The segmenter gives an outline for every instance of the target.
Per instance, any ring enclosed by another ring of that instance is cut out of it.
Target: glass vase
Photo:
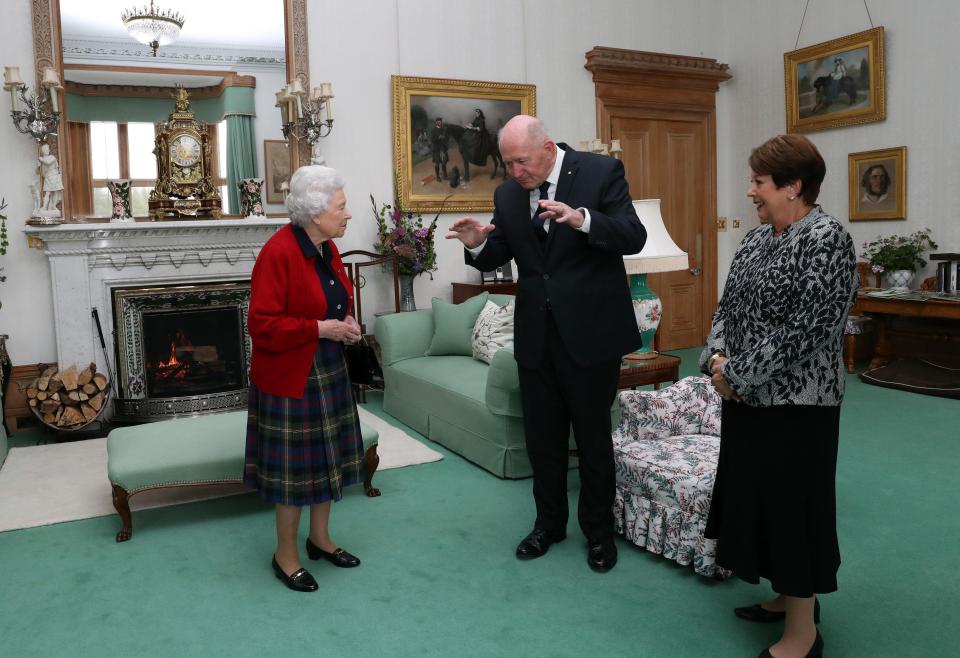
[[[399,274],[400,296],[400,308],[401,312],[416,311],[416,303],[414,295],[414,288],[413,283],[414,279],[414,275]]]

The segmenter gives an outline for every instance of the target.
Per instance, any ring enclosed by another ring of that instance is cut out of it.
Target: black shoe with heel
[[[823,638],[818,630],[813,644],[805,656],[805,658],[822,658],[824,646]],[[758,658],[774,658],[768,647],[759,654]]]
[[[759,604],[746,607],[736,608],[734,610],[735,615],[743,619],[756,622],[767,623],[782,621],[785,619],[785,612],[779,611],[771,611],[764,608]],[[820,607],[819,600],[816,599],[814,609],[814,623],[820,624]]]
[[[338,567],[343,568],[352,568],[360,565],[360,560],[355,556],[340,548],[335,549],[332,553],[327,552],[314,545],[308,537],[306,543],[306,548],[309,559],[314,560],[324,559]]]
[[[318,590],[318,583],[306,569],[302,568],[289,575],[286,574],[276,561],[275,555],[272,560],[272,567],[277,578],[284,582],[287,587],[295,591],[304,592],[312,592]]]

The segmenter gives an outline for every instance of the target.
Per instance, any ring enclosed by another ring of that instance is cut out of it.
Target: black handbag
[[[345,356],[350,379],[353,384],[378,387],[383,385],[383,372],[373,347],[368,344],[365,338],[361,337],[360,342],[345,346]]]

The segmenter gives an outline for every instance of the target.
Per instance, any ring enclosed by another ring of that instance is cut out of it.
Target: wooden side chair
[[[363,320],[363,297],[362,292],[367,283],[367,275],[379,272],[388,273],[392,276],[393,294],[393,308],[391,312],[400,312],[400,298],[398,261],[395,255],[383,254],[359,250],[353,250],[339,254],[352,284],[353,294],[353,312],[354,316],[360,324],[362,332],[366,340],[376,347],[374,336],[367,332],[366,324]],[[354,384],[354,393],[358,402],[366,402],[365,394],[368,387],[360,384]],[[377,268],[373,270],[367,269],[372,267]]]
[[[858,336],[862,334],[867,323],[871,320],[869,316],[851,313],[848,317],[844,330],[844,343],[845,361],[848,373],[854,373],[855,369],[856,345]],[[857,261],[857,268],[860,281],[860,289],[879,288],[881,276],[873,272],[869,263],[865,261]]]

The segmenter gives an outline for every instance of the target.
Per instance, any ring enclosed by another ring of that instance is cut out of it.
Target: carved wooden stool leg
[[[116,542],[121,542],[128,541],[132,535],[132,519],[129,504],[129,496],[127,491],[118,485],[113,484],[113,503],[115,508],[120,516],[122,524],[122,530],[116,534]]]
[[[376,497],[381,495],[381,491],[377,488],[372,487],[372,478],[378,467],[380,459],[377,453],[377,444],[370,446],[365,453],[364,460],[366,473],[363,485],[365,494],[369,497]]]
[[[848,373],[854,373],[855,369],[856,337],[857,338],[856,334],[850,334],[844,335],[845,359]]]

